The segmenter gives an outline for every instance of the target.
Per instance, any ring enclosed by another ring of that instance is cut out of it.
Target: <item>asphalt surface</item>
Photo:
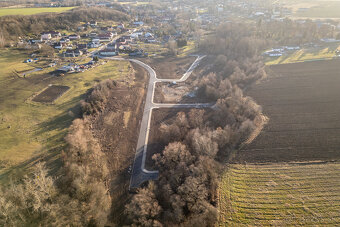
[[[103,59],[112,60],[128,60],[137,64],[144,68],[149,74],[149,80],[144,109],[137,145],[135,157],[133,165],[132,172],[129,189],[132,190],[140,187],[144,183],[150,180],[158,180],[158,171],[150,171],[145,169],[145,164],[147,148],[152,112],[153,109],[158,108],[210,108],[215,104],[207,103],[181,104],[174,104],[154,103],[154,98],[155,86],[157,82],[183,82],[188,79],[188,78],[199,64],[199,62],[206,56],[198,56],[194,62],[189,68],[182,78],[178,79],[158,79],[155,71],[148,65],[136,59],[125,59],[117,57],[107,57]]]

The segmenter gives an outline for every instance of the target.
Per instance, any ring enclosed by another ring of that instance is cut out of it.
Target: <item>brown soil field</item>
[[[173,57],[158,58],[154,58],[144,59],[143,61],[148,64],[156,71],[157,75],[158,78],[165,79],[178,79],[182,77],[183,75],[194,61],[195,61],[196,57],[192,57],[188,56],[190,57],[177,58]]]
[[[99,115],[92,117],[91,122],[92,130],[95,136],[99,141],[103,150],[108,156],[111,179],[110,190],[114,208],[112,216],[113,223],[123,223],[125,216],[123,215],[124,205],[129,198],[128,186],[129,186],[130,175],[128,172],[129,167],[133,164],[138,137],[140,125],[144,108],[145,90],[145,85],[148,79],[148,74],[142,67],[132,63],[135,73],[128,78],[124,78],[124,81],[118,81],[117,86],[110,94],[106,107]]]
[[[254,98],[258,104],[262,105],[264,114],[269,117],[269,122],[265,127],[261,134],[249,145],[243,148],[235,157],[234,161],[239,163],[266,162],[314,161],[318,160],[331,161],[336,161],[340,159],[340,60],[333,60],[329,61],[319,61],[291,64],[270,66],[272,72],[267,80],[255,85],[245,93]]]
[[[67,91],[70,87],[67,86],[53,85],[51,86],[50,86],[46,89],[36,96],[34,97],[32,101],[44,103],[51,103],[57,99]]]
[[[172,84],[167,82],[162,82],[156,83],[155,90],[154,102],[159,103],[184,103],[182,104],[189,103],[206,103],[211,102],[211,100],[199,97],[196,96],[195,91],[195,86],[192,85],[192,80],[196,79],[197,75],[193,72],[190,82],[184,82],[178,83],[175,85]],[[195,94],[192,97],[191,94]]]

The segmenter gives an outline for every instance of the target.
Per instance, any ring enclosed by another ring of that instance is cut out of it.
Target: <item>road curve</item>
[[[143,62],[136,59],[125,59],[117,57],[103,57],[103,59],[112,60],[128,60],[137,64],[144,68],[149,74],[149,80],[144,109],[137,145],[136,152],[131,175],[129,190],[138,188],[145,182],[158,179],[158,171],[150,171],[145,169],[145,164],[147,148],[148,141],[150,130],[151,118],[152,114],[152,110],[158,108],[209,108],[213,107],[214,103],[204,103],[182,104],[176,104],[154,103],[154,97],[155,87],[156,83],[161,82],[183,82],[187,80],[199,63],[205,56],[197,56],[197,58],[194,62],[184,74],[181,79],[161,79],[157,78],[156,72],[148,65]]]

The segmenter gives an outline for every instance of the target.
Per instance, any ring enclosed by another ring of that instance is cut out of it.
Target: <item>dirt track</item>
[[[163,79],[177,79],[181,78],[186,71],[194,61],[195,61],[196,57],[187,57],[181,58],[168,57],[164,58],[157,58],[143,59],[143,63],[144,62],[149,65],[156,71],[157,75],[158,78]]]
[[[263,107],[264,114],[269,117],[269,123],[265,127],[263,131],[251,144],[240,151],[234,161],[237,162],[265,162],[288,161],[334,160],[340,160],[340,60],[334,60],[330,61],[322,61],[283,65],[279,65],[270,67],[273,72],[268,80],[254,86],[246,93],[255,99],[257,103]]]
[[[128,169],[132,164],[134,158],[140,124],[143,112],[143,101],[145,98],[145,85],[148,78],[146,71],[142,67],[132,63],[135,73],[123,82],[118,82],[117,88],[114,89],[108,98],[108,103],[103,112],[91,119],[92,130],[95,136],[99,141],[103,150],[108,156],[111,181],[111,195],[114,206],[113,213],[113,219],[117,224],[125,220],[119,220],[123,217],[122,213],[124,209],[123,206],[128,197],[128,191],[130,176]]]

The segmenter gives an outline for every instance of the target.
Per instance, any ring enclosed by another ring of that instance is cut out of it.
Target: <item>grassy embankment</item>
[[[308,48],[301,49],[294,52],[290,54],[286,54],[280,57],[268,57],[265,59],[266,65],[284,64],[301,62],[317,60],[328,60],[332,59],[337,56],[336,55],[336,50],[340,49],[339,43],[330,43],[320,47]]]
[[[48,8],[0,8],[0,18],[1,16],[14,15],[31,15],[43,13],[59,13],[67,11],[72,9],[76,7],[50,7]]]
[[[19,78],[12,73],[13,70],[22,71],[28,70],[34,68],[29,64],[22,63],[27,57],[20,52],[15,50],[0,50],[0,68],[1,68],[0,81],[0,180],[8,179],[8,176],[16,173],[19,175],[38,159],[42,156],[48,156],[50,160],[56,160],[64,145],[63,139],[67,132],[67,129],[78,112],[79,108],[79,101],[84,98],[84,94],[97,82],[109,78],[116,78],[127,73],[130,70],[128,62],[117,62],[111,61],[106,64],[82,73],[74,74],[68,74],[63,77],[57,78],[45,73],[53,69],[48,69],[28,75],[24,78]],[[50,84],[65,85],[72,88],[52,104],[44,104],[28,101],[33,95],[38,93]]]
[[[219,207],[220,211],[219,222],[219,226],[270,226],[268,225],[289,226],[304,225],[311,226],[319,225],[336,226],[340,221],[340,163],[327,163],[325,164],[280,164],[250,165],[232,164],[223,178],[219,188]]]

